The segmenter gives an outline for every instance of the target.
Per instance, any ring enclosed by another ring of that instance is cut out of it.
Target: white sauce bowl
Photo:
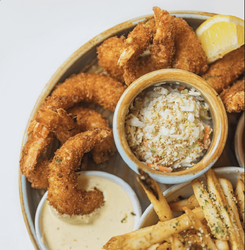
[[[86,171],[82,172],[79,172],[80,175],[87,175],[101,177],[109,180],[115,183],[123,189],[128,195],[131,201],[133,207],[133,211],[135,215],[134,231],[135,229],[136,231],[142,213],[140,204],[138,199],[135,193],[131,187],[125,181],[118,177],[114,175],[105,172],[97,171]],[[43,243],[42,239],[43,233],[42,235],[41,224],[41,214],[43,206],[47,198],[48,192],[48,190],[43,196],[37,208],[35,218],[35,228],[39,246],[41,250],[51,250]]]
[[[192,194],[193,196],[193,190],[191,185],[191,181],[180,184],[171,186],[171,187],[164,192],[163,193],[166,198],[168,202],[175,201],[180,195],[184,198],[189,198]],[[223,168],[219,168],[213,169],[219,178],[220,177],[225,178],[232,182],[233,187],[235,187],[237,180],[237,179],[244,170],[244,169],[237,167],[221,167]],[[137,224],[137,229],[149,226],[156,224],[159,220],[153,208],[152,204],[147,207],[147,208],[140,219],[138,226]],[[200,179],[205,180],[205,176],[203,174],[200,178]],[[176,213],[177,217],[178,213]]]

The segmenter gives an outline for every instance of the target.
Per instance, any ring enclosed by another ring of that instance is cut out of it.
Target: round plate
[[[38,98],[29,118],[23,137],[21,151],[28,138],[27,131],[30,123],[39,107],[52,90],[57,83],[62,82],[73,73],[77,73],[81,71],[92,73],[98,73],[102,71],[97,64],[97,58],[96,49],[103,41],[112,36],[118,35],[116,36],[126,35],[134,28],[137,23],[153,15],[147,15],[130,20],[115,26],[112,28],[98,35],[82,46],[69,57],[57,70],[46,85]],[[19,187],[20,201],[24,220],[31,240],[36,250],[41,250],[38,244],[34,226],[35,214],[38,204],[45,192],[44,190],[33,189],[27,180],[24,175],[23,177],[19,169]],[[120,177],[129,184],[138,196],[143,212],[150,203],[144,192],[136,180],[136,175],[122,160],[118,153],[116,153],[111,158],[106,165],[96,165],[91,159],[91,161],[87,170],[98,170],[110,173]],[[228,137],[226,148],[220,158],[214,166],[237,165],[237,161],[235,155],[233,146],[234,138],[234,133],[232,132],[237,123],[238,115],[235,114],[229,117],[229,128],[231,127]],[[205,20],[214,15],[211,13],[183,11],[176,11],[171,14],[184,18],[194,30]],[[110,126],[112,122],[113,113],[106,111],[98,106],[92,104],[88,106],[100,112],[105,117],[109,120]]]

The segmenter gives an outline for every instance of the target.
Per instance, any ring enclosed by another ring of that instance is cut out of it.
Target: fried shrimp
[[[117,103],[122,94],[126,88],[126,87],[119,82],[110,77],[103,74],[92,74],[81,73],[77,74],[74,74],[65,80],[64,83],[57,85],[51,95],[45,101],[41,106],[41,108],[46,109],[46,108],[55,110],[59,108],[67,109],[82,101],[85,102],[91,102],[96,103],[100,105],[106,109],[110,111],[114,111]]]
[[[28,140],[23,148],[20,163],[20,167],[22,174],[24,174],[28,179],[30,175],[34,170],[38,159],[41,154],[45,153],[48,147],[53,140],[55,138],[53,133],[49,133],[49,132],[45,127],[38,123],[36,123],[36,125],[30,135],[29,134]]]
[[[81,132],[76,122],[69,116],[65,110],[61,108],[62,109],[57,109],[57,112],[47,109],[39,109],[36,116],[36,121],[46,127],[49,131],[54,132],[58,140],[62,143],[63,143],[68,139],[73,136]]]
[[[78,188],[77,177],[75,171],[79,166],[84,153],[88,152],[97,144],[102,142],[106,138],[111,135],[111,131],[105,128],[101,129],[97,129],[77,134],[76,136],[72,137],[65,142],[60,149],[57,150],[53,159],[49,166],[50,173],[49,174],[49,179],[48,198],[49,204],[55,208],[60,214],[77,215],[82,215],[92,213],[97,208],[102,207],[104,200],[103,193],[99,190],[95,188],[95,189],[91,191],[79,190]]]
[[[220,59],[211,64],[207,73],[202,76],[216,91],[218,93],[227,88],[244,72],[244,45],[239,48],[230,52]]]
[[[205,73],[208,69],[207,61],[205,53],[195,33],[185,20],[181,18],[174,18],[175,32],[175,47],[176,45],[175,58],[172,65],[173,69],[174,68],[186,70],[192,72],[196,74],[201,74]]]
[[[128,36],[125,42],[126,46],[119,59],[119,66],[123,67],[124,73],[124,79],[126,84],[129,85],[135,80],[144,74],[145,74],[158,69],[170,68],[174,57],[175,50],[174,31],[174,18],[168,12],[157,7],[154,7],[154,18],[147,19],[144,21],[139,23]]]
[[[155,66],[155,69],[159,69],[170,68],[174,57],[175,52],[174,29],[174,17],[170,15],[167,11],[163,10],[162,10],[158,7],[154,7],[153,9],[154,13],[156,29],[156,32],[153,40],[152,49],[151,47],[152,62]]]
[[[93,110],[80,106],[76,106],[68,110],[68,114],[69,113],[76,117],[77,124],[82,132],[95,129],[95,128],[99,128],[104,127],[109,129],[109,125],[107,120],[103,118],[103,116],[97,112]],[[103,142],[98,145],[94,146],[94,147],[91,151],[93,158],[94,162],[98,164],[107,161],[112,154],[116,151],[114,140],[112,134],[110,135],[112,136],[108,136]]]
[[[125,48],[127,46],[123,43],[126,38],[123,35],[119,38],[115,36],[106,40],[97,48],[97,52],[100,66],[101,66],[106,73],[110,76],[116,79],[121,82],[124,82],[123,74],[124,72],[122,68],[118,66],[118,61],[121,54]]]
[[[243,79],[235,82],[232,86],[225,89],[221,92],[220,96],[225,107],[227,111],[227,112],[231,113],[232,112],[239,112],[245,109],[244,99],[245,99],[244,93],[244,89],[245,79]]]
[[[99,104],[110,111],[114,111],[117,103],[120,97],[126,88],[119,82],[103,74],[92,74],[80,73],[76,75],[75,74],[65,80],[65,82],[57,85],[51,96],[47,97],[43,104],[41,105],[40,109],[43,110],[49,109],[55,111],[60,108],[66,109],[71,107],[75,104],[82,101],[87,102],[94,102]],[[23,148],[20,163],[20,168],[23,174],[28,178],[29,174],[33,171],[39,157],[48,147],[54,138],[54,134],[50,132],[47,128],[36,121],[36,117],[35,116],[28,130],[29,134],[28,140]]]
[[[123,68],[124,73],[123,76],[126,84],[129,85],[135,80],[137,79],[137,72],[135,69],[137,65],[137,60],[142,53],[148,48],[152,39],[152,35],[151,30],[148,26],[143,23],[145,22],[140,22],[129,34],[126,40],[125,41],[126,47],[123,52],[122,52],[118,61],[119,66]]]
[[[38,161],[38,162],[35,167],[34,171],[31,172],[28,177],[28,181],[32,184],[32,188],[41,189],[48,189],[48,183],[49,167],[50,161],[46,159],[45,159]]]

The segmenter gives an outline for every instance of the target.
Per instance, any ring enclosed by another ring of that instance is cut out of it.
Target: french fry
[[[105,249],[110,250],[114,250],[118,249],[123,250],[139,250],[137,249],[143,250],[149,248],[152,244],[160,243],[167,239],[173,234],[179,233],[190,228],[191,223],[187,215],[183,213],[183,215],[165,222],[159,222],[155,225],[140,229],[126,234],[113,237],[102,247]],[[204,215],[200,207],[193,210],[199,220],[204,220]]]
[[[241,221],[242,219],[243,223],[245,223],[244,216],[245,211],[244,202],[244,185],[243,181],[239,178],[238,177],[235,191],[235,193],[238,203],[239,214]]]
[[[217,177],[215,175],[214,171],[211,169],[206,172],[206,173],[208,189],[209,193],[212,198],[212,200],[218,210],[221,217],[226,225],[227,228],[229,228],[228,232],[230,245],[232,250],[239,249],[243,249],[243,245],[242,247],[240,240],[239,242],[239,237],[237,237],[237,233],[234,227],[233,221],[235,221],[231,218],[235,216],[230,216],[232,212],[231,208],[226,200],[224,193],[220,184]]]
[[[178,249],[179,250],[184,250],[184,248],[183,244],[179,238],[180,238],[180,236],[175,234],[170,237],[171,249],[173,250],[177,249],[176,250]]]
[[[228,241],[220,240],[216,239],[215,242],[215,244],[218,250],[229,250],[230,249],[229,246]]]
[[[160,245],[161,244],[155,244],[153,245],[146,250],[157,250]]]
[[[242,181],[244,182],[244,172],[242,172],[240,176],[241,176]]]
[[[202,244],[202,240],[201,242],[200,237],[199,238],[194,230],[191,230],[194,232],[188,232],[187,234],[183,235],[185,237],[184,241],[185,239],[185,246],[187,247],[191,247],[193,245],[200,245]]]
[[[186,207],[191,208],[189,209],[194,209],[194,206],[190,205],[188,201],[188,199],[185,199],[181,200],[169,203],[169,205],[172,211],[174,212],[183,211],[183,208]]]
[[[192,211],[193,210],[187,209],[189,208],[184,208],[185,213],[186,213],[195,229],[200,232],[198,233],[200,234],[205,245],[204,247],[207,249],[218,250],[215,244],[211,238],[209,234],[203,226],[201,222],[197,217]]]
[[[226,228],[219,215],[217,208],[214,206],[212,201],[204,185],[197,179],[196,179],[191,182],[194,193],[204,213],[205,218],[207,221],[210,228],[211,232],[216,238],[221,239],[227,239],[228,233]]]
[[[148,197],[152,204],[154,209],[158,216],[160,221],[166,221],[171,219],[175,217],[174,216],[167,201],[162,192],[158,184],[146,173],[143,170],[139,169],[139,174],[137,177],[137,181],[140,183]]]
[[[195,195],[190,196],[188,199],[185,199],[169,203],[169,205],[172,211],[176,212],[181,211],[183,211],[184,206],[185,207],[189,207],[187,208],[193,209],[200,206],[199,205],[199,204],[197,200],[196,199]]]
[[[231,183],[231,182],[226,179],[222,178],[219,178],[219,181],[223,190],[227,201],[234,215],[234,219],[233,223],[236,230],[240,237],[240,242],[241,240],[244,246],[244,233],[241,222],[239,217],[239,213],[236,204],[236,199],[234,195],[233,187]]]
[[[188,203],[194,207],[199,207],[200,206],[198,200],[196,198],[195,194],[194,194],[188,198]]]
[[[165,242],[159,246],[156,250],[166,250],[170,249],[170,243],[169,242]]]

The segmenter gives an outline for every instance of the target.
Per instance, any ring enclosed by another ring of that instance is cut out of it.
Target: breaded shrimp
[[[227,111],[227,112],[231,113],[232,112],[241,112],[239,111],[245,110],[244,100],[245,98],[244,92],[245,86],[244,88],[245,82],[244,78],[241,80],[239,80],[235,82],[232,86],[225,89],[221,92],[220,96],[222,100]]]
[[[67,109],[82,101],[85,102],[91,102],[96,103],[108,110],[114,111],[117,103],[122,94],[126,88],[126,87],[119,82],[115,80],[110,77],[103,74],[92,74],[80,73],[78,74],[74,74],[65,80],[65,82],[57,85],[51,95],[45,101],[41,106],[41,108],[46,109],[46,108],[55,110],[59,108]]]
[[[172,66],[174,68],[186,70],[192,72],[196,74],[201,74],[205,73],[208,69],[207,61],[205,53],[195,33],[185,20],[181,18],[174,18],[175,34],[175,48],[176,46],[175,57]]]
[[[171,67],[175,52],[175,46],[174,35],[175,37],[174,28],[174,17],[170,15],[167,11],[163,10],[162,11],[159,7],[155,7],[153,8],[156,28],[156,32],[154,36],[153,42],[151,50],[152,59],[152,63],[155,65],[155,69],[160,69],[169,68]]]
[[[118,61],[121,54],[125,48],[127,46],[123,43],[126,38],[122,36],[118,39],[117,35],[106,40],[97,48],[97,52],[100,66],[101,66],[106,73],[110,76],[116,79],[121,82],[124,82],[123,74],[124,72],[122,68],[118,66]]]
[[[41,154],[45,153],[48,147],[53,140],[55,138],[53,133],[49,133],[49,132],[45,127],[40,124],[36,124],[39,128],[41,132],[42,131],[48,131],[48,135],[44,135],[41,133],[36,132],[35,130],[29,135],[28,140],[24,146],[23,148],[21,157],[20,162],[20,167],[22,174],[24,174],[28,179],[30,175],[34,170],[38,159]],[[41,130],[40,128],[41,126],[42,128]]]
[[[244,72],[244,45],[239,48],[230,52],[220,59],[211,64],[207,73],[202,76],[216,91],[218,93],[227,88]]]
[[[69,139],[63,144],[61,148],[57,150],[51,164],[49,166],[50,173],[49,174],[49,179],[48,198],[49,204],[55,208],[60,214],[77,215],[82,215],[92,213],[97,208],[101,207],[104,202],[104,197],[102,192],[96,188],[92,191],[78,190],[77,177],[75,171],[79,166],[84,153],[88,152],[97,144],[102,142],[106,138],[111,135],[111,131],[107,129],[96,129],[94,130],[81,133]]]
[[[135,69],[137,64],[137,60],[142,53],[147,49],[150,44],[152,40],[152,35],[151,30],[144,22],[140,22],[129,34],[125,42],[126,46],[126,47],[123,52],[122,52],[118,61],[119,66],[123,68],[124,74],[123,76],[126,84],[129,85],[135,80],[137,79],[136,74],[137,76],[137,72]]]
[[[95,128],[99,128],[104,127],[109,129],[109,125],[107,120],[103,118],[103,116],[95,111],[81,106],[76,106],[66,111],[76,117],[77,124],[82,132],[95,129]],[[108,136],[101,144],[94,146],[94,147],[91,151],[93,158],[94,162],[98,164],[107,161],[109,158],[116,150],[113,137],[111,133],[111,136]]]
[[[34,171],[31,172],[28,177],[28,181],[32,184],[32,188],[41,189],[48,189],[48,183],[49,167],[50,161],[46,159],[45,159],[38,161],[38,162],[35,167]]]
[[[47,109],[39,109],[36,116],[36,121],[46,127],[49,131],[54,132],[58,140],[63,144],[66,140],[75,135],[81,132],[77,124],[67,113],[64,109],[60,108],[61,109],[57,109],[57,112]]]
[[[99,104],[110,111],[114,111],[114,110],[119,99],[126,87],[117,81],[103,74],[93,74],[79,73],[66,79],[64,83],[57,85],[51,95],[43,103],[40,108],[43,109],[50,109],[55,111],[60,108],[66,109],[71,107],[75,104],[82,101],[87,102],[94,102]],[[29,174],[33,171],[39,157],[48,147],[55,137],[49,130],[37,122],[34,118],[28,130],[30,135],[22,151],[22,154],[20,162],[20,166],[22,173],[28,178]]]
[[[129,85],[135,80],[144,74],[145,74],[158,69],[168,68],[171,67],[172,62],[175,51],[174,40],[174,19],[168,12],[157,7],[153,7],[154,13],[155,11],[154,18],[151,18],[139,23],[129,35],[126,41],[127,46],[121,55],[119,59],[119,64],[122,68],[123,66],[125,83]],[[150,50],[151,56],[144,56],[146,50]]]

